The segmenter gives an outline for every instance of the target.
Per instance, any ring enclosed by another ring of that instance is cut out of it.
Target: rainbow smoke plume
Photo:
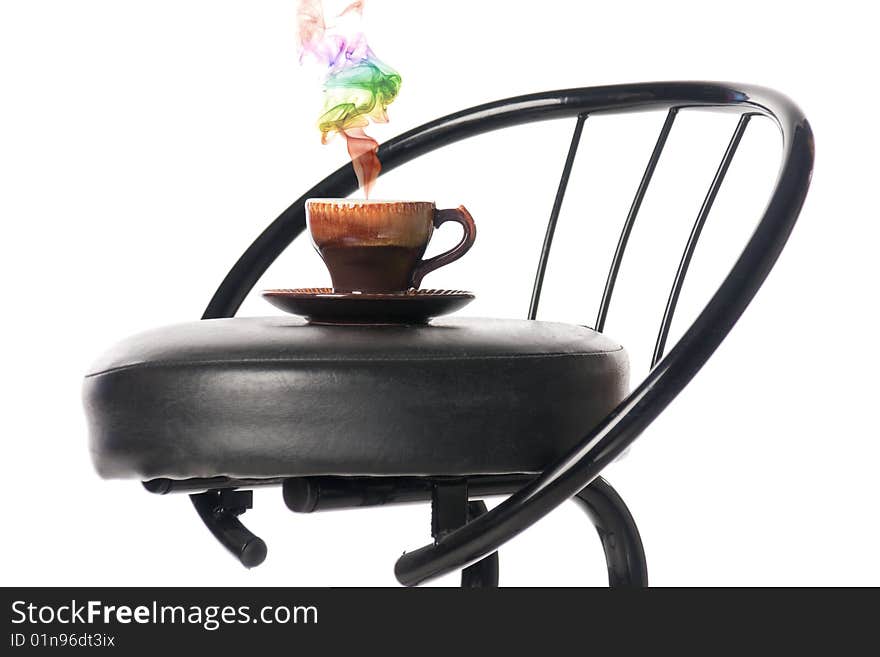
[[[364,131],[371,119],[375,122],[388,122],[387,107],[397,96],[401,82],[401,76],[378,59],[368,44],[360,26],[364,1],[357,0],[347,5],[332,24],[326,24],[321,0],[299,0],[298,17],[300,60],[312,59],[326,67],[323,85],[324,93],[324,109],[317,123],[322,136],[322,143],[326,144],[333,133],[339,133],[345,138],[348,151],[360,185],[368,195],[382,168],[377,155],[378,143]]]

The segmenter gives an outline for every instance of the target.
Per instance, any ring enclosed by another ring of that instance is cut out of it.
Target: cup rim
[[[436,201],[420,201],[400,199],[361,199],[339,198],[323,198],[318,197],[314,198],[310,198],[305,201],[306,207],[312,203],[321,204],[327,204],[331,203],[339,205],[355,206],[370,205],[395,205],[399,204],[422,205],[428,205],[436,207]]]

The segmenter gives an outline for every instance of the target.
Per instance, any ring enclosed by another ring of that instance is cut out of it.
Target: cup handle
[[[423,277],[427,274],[462,257],[473,245],[476,235],[476,227],[473,218],[463,205],[455,209],[447,209],[435,210],[433,222],[435,229],[447,221],[454,221],[461,224],[464,232],[462,238],[458,244],[450,250],[431,258],[418,263],[412,276],[411,282],[412,288],[420,288]]]

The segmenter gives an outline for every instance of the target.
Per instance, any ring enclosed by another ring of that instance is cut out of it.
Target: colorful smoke
[[[367,197],[381,170],[381,164],[377,155],[378,143],[364,131],[371,121],[381,123],[388,122],[387,107],[397,96],[401,82],[401,76],[378,59],[368,44],[361,28],[364,0],[357,0],[348,4],[332,23],[326,23],[321,0],[299,0],[298,17],[300,61],[312,60],[326,67],[323,84],[324,107],[318,123],[323,143],[327,143],[334,133],[339,133],[345,138],[349,154],[360,185]]]

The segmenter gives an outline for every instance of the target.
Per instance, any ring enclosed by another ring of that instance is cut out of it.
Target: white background
[[[152,497],[135,481],[101,481],[91,468],[80,398],[81,379],[93,359],[116,340],[149,327],[197,318],[230,266],[262,228],[301,193],[346,160],[341,143],[321,146],[314,124],[320,104],[316,82],[296,62],[294,0],[239,2],[220,0],[82,1],[4,0],[0,6],[0,197],[2,294],[2,478],[5,496],[0,554],[0,583],[27,585],[391,585],[396,556],[428,541],[429,511],[425,505],[298,516],[285,511],[279,489],[259,490],[246,523],[269,544],[270,556],[262,567],[246,572],[216,544],[183,496]],[[641,528],[654,585],[880,585],[876,402],[878,273],[876,23],[863,2],[485,2],[450,0],[440,3],[370,1],[366,11],[366,31],[376,53],[404,75],[390,123],[372,130],[379,141],[454,110],[521,93],[594,84],[672,79],[730,79],[775,87],[797,100],[812,123],[818,148],[813,187],[787,249],[749,310],[708,365],[626,456],[604,473],[626,499]],[[375,197],[433,199],[442,205],[468,204],[481,230],[477,244],[465,259],[428,277],[429,287],[472,288],[479,297],[463,314],[524,317],[540,241],[574,122],[563,120],[487,135],[430,155],[379,180]],[[614,241],[663,118],[660,114],[589,119],[560,223],[540,317],[592,324]],[[627,345],[636,381],[643,373],[680,250],[736,119],[729,114],[685,112],[679,117],[634,233],[606,332]],[[770,122],[755,120],[704,233],[675,325],[676,336],[726,270],[765,204],[778,161],[779,136]],[[501,550],[502,585],[604,584],[604,567],[598,541],[586,518],[572,505],[562,507]],[[326,272],[306,240],[297,241],[256,288],[326,285]],[[253,294],[241,314],[269,314],[275,311]],[[444,227],[431,249],[446,248],[458,235]]]

